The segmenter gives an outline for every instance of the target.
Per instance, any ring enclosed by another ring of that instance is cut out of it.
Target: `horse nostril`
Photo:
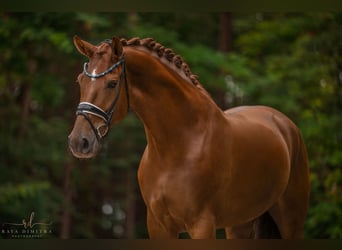
[[[89,142],[87,138],[82,138],[82,153],[86,154],[87,153],[88,153],[90,148],[89,147]]]

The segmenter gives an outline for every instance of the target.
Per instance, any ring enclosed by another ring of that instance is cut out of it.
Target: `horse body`
[[[160,46],[155,50],[148,50],[148,46],[157,47],[147,42],[146,47],[134,42],[134,46],[123,46],[126,59],[127,84],[124,90],[130,97],[129,104],[144,124],[147,141],[147,145],[139,166],[138,173],[139,186],[147,208],[147,221],[150,238],[176,238],[180,232],[188,231],[192,238],[214,238],[216,228],[226,228],[228,237],[246,237],[240,230],[244,226],[244,231],[249,232],[255,230],[254,221],[268,213],[274,222],[283,238],[298,238],[303,236],[303,228],[308,204],[309,190],[307,154],[300,133],[294,124],[280,112],[267,107],[257,106],[233,108],[224,112],[220,110],[201,86],[197,84],[190,73],[186,71],[187,67],[180,59],[181,68],[174,59],[171,64],[160,51]],[[83,117],[78,117],[75,126],[84,123]],[[78,130],[74,129],[70,137],[74,137]],[[122,93],[118,101],[124,102]],[[78,44],[78,49],[85,44]],[[114,116],[112,123],[117,122]]]
[[[145,202],[148,206],[151,217],[155,217],[156,224],[164,225],[156,230],[159,235],[164,229],[167,236],[172,235],[176,238],[177,233],[188,230],[193,238],[204,236],[192,232],[193,228],[209,228],[212,237],[215,229],[243,224],[257,218],[272,207],[284,193],[289,181],[291,164],[289,147],[297,147],[293,145],[288,146],[274,124],[265,125],[264,118],[256,119],[246,118],[249,112],[258,111],[259,107],[247,107],[232,115],[226,115],[220,124],[216,118],[213,127],[204,129],[200,135],[191,143],[177,144],[179,148],[172,148],[172,154],[166,154],[167,148],[161,155],[159,144],[155,149],[153,143],[148,144],[139,168],[139,183]],[[197,222],[203,217],[206,222],[211,224],[198,226]],[[271,110],[267,110],[270,120],[273,114]],[[264,121],[263,126],[257,123]],[[179,141],[179,136],[174,138]],[[149,233],[153,238],[153,233]]]

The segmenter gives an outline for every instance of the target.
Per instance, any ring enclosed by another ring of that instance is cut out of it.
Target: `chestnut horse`
[[[265,238],[270,237],[293,238],[302,238],[309,200],[309,172],[307,152],[298,128],[285,115],[269,107],[261,106],[247,106],[230,109],[224,112],[216,105],[180,56],[150,38],[142,39],[134,38],[129,40],[114,38],[95,45],[74,36],[74,43],[78,51],[89,59],[77,80],[80,86],[80,103],[77,108],[74,127],[69,137],[69,147],[74,156],[80,158],[94,157],[99,150],[101,141],[111,126],[125,117],[129,109],[133,110],[143,123],[147,140],[147,145],[138,168],[138,180],[143,199],[147,207],[147,225],[150,238],[177,238],[181,232],[188,232],[191,238],[215,238],[216,229],[225,228],[227,238]]]

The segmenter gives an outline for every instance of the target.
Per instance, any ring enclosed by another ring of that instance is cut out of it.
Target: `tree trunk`
[[[31,98],[30,91],[31,93],[31,87],[30,83],[23,83],[21,86],[20,103],[21,101],[21,112],[20,125],[18,135],[19,138],[22,138],[26,132],[26,129],[28,125],[27,122],[28,121],[30,108]]]
[[[220,14],[219,34],[218,48],[220,52],[230,52],[232,49],[232,14],[228,12],[224,12]]]
[[[64,175],[63,191],[64,199],[64,204],[61,218],[60,237],[62,239],[66,239],[70,238],[70,232],[71,218],[70,209],[72,201],[72,192],[70,183],[71,183],[70,179],[71,179],[72,164],[73,160],[72,161],[71,156],[69,156],[69,157],[65,164]]]

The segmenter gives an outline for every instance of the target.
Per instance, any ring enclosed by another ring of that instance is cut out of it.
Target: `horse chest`
[[[177,199],[182,199],[187,192],[184,188],[184,177],[182,174],[172,173],[152,173],[148,174],[142,173],[140,180],[140,188],[143,195],[147,202],[152,202],[165,203],[165,206],[172,206],[172,200],[177,197]]]
[[[141,192],[147,207],[154,217],[158,219],[161,224],[167,225],[171,224],[177,226],[177,228],[183,229],[187,223],[187,214],[192,213],[191,209],[196,202],[196,196],[194,193],[195,189],[187,184],[186,177],[183,173],[176,171],[172,173],[163,172],[163,173],[155,172],[157,173],[151,173],[151,171],[145,172],[139,169],[139,181]]]

